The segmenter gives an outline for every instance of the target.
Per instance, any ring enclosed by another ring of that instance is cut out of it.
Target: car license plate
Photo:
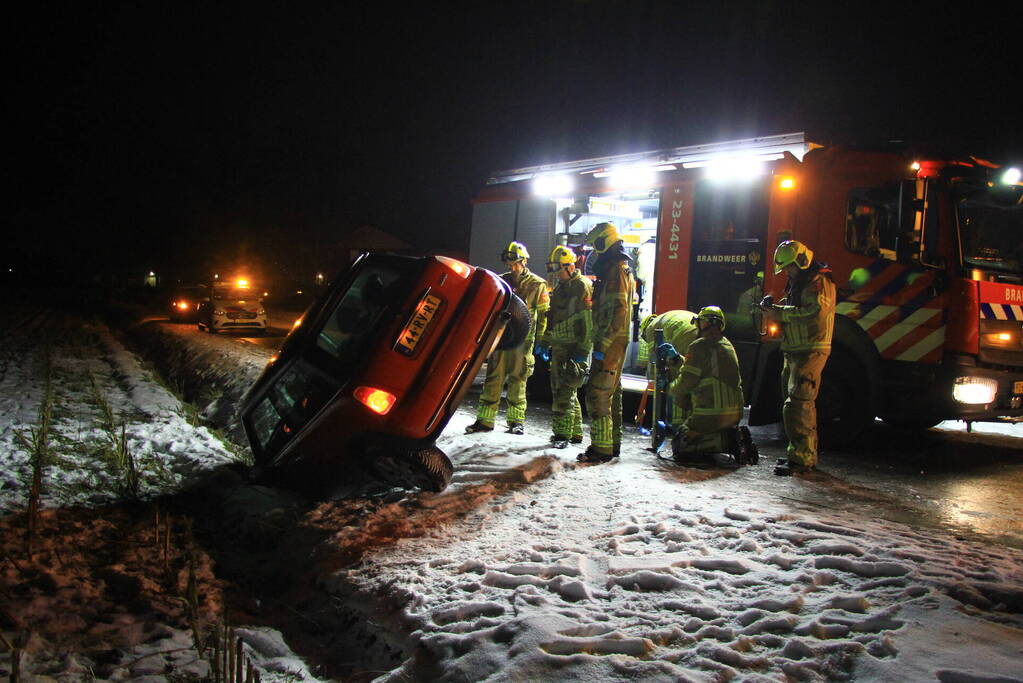
[[[431,322],[440,306],[441,301],[440,297],[427,293],[420,301],[412,318],[404,327],[395,345],[395,350],[410,356],[414,353],[415,348],[423,337]]]
[[[1013,394],[1023,394],[1023,381],[1015,381],[1014,383]]]

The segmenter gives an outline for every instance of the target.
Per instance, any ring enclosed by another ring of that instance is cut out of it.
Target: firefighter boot
[[[524,424],[517,422],[509,423],[506,433],[517,435],[524,435]]]
[[[555,448],[562,449],[567,448],[570,440],[569,438],[558,434],[553,434],[550,438],[551,445]]]
[[[493,431],[493,425],[488,425],[478,420],[465,428],[465,433],[470,434],[480,432],[488,432]]]
[[[774,469],[773,473],[778,476],[796,476],[809,473],[815,471],[814,467],[804,465],[797,462],[787,460],[778,464]]]

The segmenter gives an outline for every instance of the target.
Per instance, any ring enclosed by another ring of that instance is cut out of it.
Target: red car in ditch
[[[494,272],[442,256],[414,257],[367,252],[341,274],[298,321],[279,351],[243,400],[241,415],[262,478],[293,480],[325,486],[343,482],[350,467],[359,465],[388,484],[438,491],[446,487],[452,475],[452,464],[435,443],[488,355],[496,348],[511,348],[522,343],[532,323],[524,304]]]

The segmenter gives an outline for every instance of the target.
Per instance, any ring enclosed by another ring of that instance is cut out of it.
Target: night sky
[[[467,250],[472,199],[492,170],[804,129],[832,140],[901,140],[942,142],[1000,162],[1023,162],[1020,107],[1019,3],[885,3],[701,3],[600,0],[553,0],[542,3],[428,3],[408,9],[403,3],[224,3],[86,3],[24,10],[8,19],[10,143],[14,150],[7,168],[13,191],[5,258],[24,272],[41,264],[68,272],[153,269],[182,278],[212,265],[211,255],[317,254],[359,225],[372,224],[427,249]]]

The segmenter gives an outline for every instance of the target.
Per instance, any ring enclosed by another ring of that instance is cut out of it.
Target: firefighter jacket
[[[679,401],[689,398],[692,418],[701,425],[693,427],[698,431],[703,432],[735,425],[741,419],[744,402],[739,364],[734,348],[727,338],[712,339],[701,336],[690,344],[684,363],[678,376],[669,386],[669,393]]]
[[[627,346],[630,336],[635,280],[623,249],[618,251],[609,251],[601,255],[594,269],[598,276],[593,295],[595,303],[593,314],[593,350],[605,353],[614,345]]]
[[[787,286],[785,299],[771,309],[783,326],[783,337],[781,347],[783,351],[802,353],[813,351],[830,352],[834,327],[836,300],[836,288],[826,267],[814,263],[805,271],[801,272],[794,282],[790,281]]]
[[[542,339],[547,326],[547,312],[550,307],[550,296],[548,286],[545,279],[531,272],[527,267],[517,278],[513,272],[502,273],[501,277],[512,286],[514,292],[526,305],[532,322],[530,331],[522,345],[531,353],[535,339]]]
[[[545,333],[537,337],[547,344],[554,345],[573,345],[575,354],[588,355],[592,344],[592,283],[577,270],[566,280],[558,280],[550,298],[550,308],[547,314]]]

